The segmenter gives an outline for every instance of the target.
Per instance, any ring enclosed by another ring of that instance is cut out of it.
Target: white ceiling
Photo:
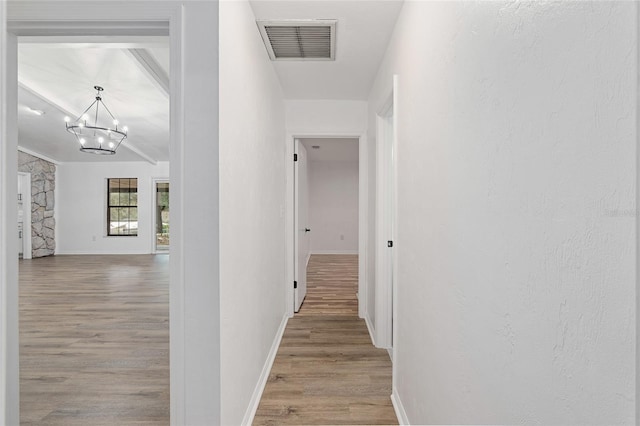
[[[160,37],[133,39],[125,43],[110,39],[66,41],[44,39],[19,44],[18,86],[18,101],[19,147],[59,162],[114,161],[169,161],[169,100],[168,91],[169,57],[168,39]],[[402,5],[402,0],[354,0],[350,1],[320,0],[292,0],[286,1],[250,0],[256,19],[337,19],[336,36],[336,61],[280,61],[272,63],[279,77],[286,99],[335,99],[366,100]],[[64,116],[77,117],[95,99],[94,85],[104,86],[103,101],[122,124],[129,127],[129,137],[114,156],[98,156],[80,152],[76,140],[65,130]],[[323,141],[321,150],[309,150],[316,162],[326,159],[347,159],[357,162],[357,144],[341,144],[335,139]],[[43,110],[45,114],[37,117],[31,110]]]
[[[169,161],[169,97],[160,80],[168,80],[168,64],[169,50],[166,41],[154,43],[148,47],[137,44],[122,45],[118,44],[57,43],[20,44],[18,60],[18,104],[19,146],[60,162],[93,161]],[[82,153],[74,137],[65,130],[64,117],[69,116],[75,119],[95,100],[95,84],[104,87],[103,101],[120,123],[129,127],[128,138],[114,156],[100,156]],[[46,113],[40,117],[30,110],[40,110]]]
[[[366,100],[380,63],[385,52],[403,2],[402,0],[383,0],[373,1],[365,0],[345,1],[315,0],[311,1],[301,0],[292,1],[250,0],[256,19],[337,19],[336,36],[336,61],[276,61],[272,62],[280,80],[286,99],[333,99]]]
[[[305,138],[300,140],[306,149],[309,161],[342,161],[357,162],[359,159],[359,140],[351,138]],[[312,148],[315,146],[319,148]]]

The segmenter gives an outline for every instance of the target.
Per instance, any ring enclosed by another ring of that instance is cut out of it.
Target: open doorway
[[[155,232],[154,245],[156,253],[166,253],[169,251],[170,241],[169,221],[170,217],[169,210],[169,189],[170,185],[168,179],[163,179],[161,180],[154,180],[154,226]]]
[[[321,314],[358,316],[359,186],[359,138],[315,138],[296,138],[294,191],[295,221],[295,290],[294,310],[305,315]]]
[[[169,104],[169,41],[167,36],[92,39],[84,36],[62,41],[56,36],[17,38],[17,81],[18,171],[31,174],[32,195],[24,194],[24,211],[32,203],[33,259],[19,261],[20,419],[28,424],[72,423],[71,418],[105,419],[114,424],[148,421],[163,423],[169,422],[169,256],[155,256],[150,236],[157,234],[154,225],[155,212],[160,211],[160,225],[168,232],[168,192],[156,200],[152,176],[169,176],[170,109]],[[114,148],[115,154],[105,155],[105,150],[83,151],[91,141],[99,141],[101,149]],[[69,132],[66,123],[80,123],[80,137]],[[128,132],[128,139],[118,142],[118,129]],[[104,407],[121,407],[115,413]],[[143,381],[147,394],[139,393]],[[168,190],[168,179],[159,188]],[[157,209],[151,208],[152,200],[159,204]],[[99,105],[94,111],[89,105]]]
[[[32,208],[31,195],[31,174],[26,172],[18,172],[18,193],[17,200],[18,208],[17,212],[18,216],[18,255],[20,259],[32,259],[31,220],[31,212]]]
[[[171,381],[171,422],[185,425],[187,414],[192,421],[219,416],[219,404],[211,403],[210,393],[198,391],[211,388],[219,376],[219,353],[216,349],[217,335],[205,332],[219,322],[219,297],[210,284],[213,277],[218,277],[219,264],[208,260],[219,250],[214,238],[202,238],[203,227],[185,225],[203,223],[202,212],[218,211],[219,201],[217,197],[199,197],[218,184],[218,169],[210,166],[209,158],[217,151],[218,85],[207,84],[218,79],[218,55],[201,55],[201,44],[184,40],[208,40],[215,44],[218,39],[218,24],[212,25],[211,17],[217,17],[218,4],[208,2],[193,2],[181,3],[153,0],[148,2],[123,2],[116,7],[110,2],[12,2],[0,8],[0,25],[7,30],[0,32],[1,56],[0,76],[6,84],[0,85],[0,105],[7,114],[0,115],[0,136],[4,148],[0,154],[0,161],[5,179],[0,180],[0,196],[7,207],[15,204],[17,184],[16,150],[18,142],[17,113],[17,38],[24,37],[57,36],[60,42],[85,38],[93,42],[103,41],[105,37],[168,37],[171,51],[170,64],[170,137],[172,233],[171,256],[160,256],[170,263]],[[2,346],[0,376],[5,386],[0,409],[8,408],[0,423],[18,425],[19,419],[18,272],[17,239],[8,237],[7,231],[0,276]],[[0,210],[0,224],[3,231],[15,230],[17,220],[16,207]],[[205,366],[188,361],[187,354],[210,360]],[[212,225],[203,232],[216,236],[218,227]],[[140,202],[143,208],[151,208],[150,197]],[[144,242],[150,250],[152,240],[150,235]],[[187,333],[202,336],[198,339],[189,339]],[[98,215],[104,219],[107,212],[101,210]],[[105,181],[101,195],[107,196]],[[192,368],[198,368],[198,374],[190,374]],[[208,216],[206,224],[214,224]],[[187,319],[195,322],[185,325]]]

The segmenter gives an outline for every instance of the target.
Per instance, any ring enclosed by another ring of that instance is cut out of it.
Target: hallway
[[[299,313],[289,320],[254,420],[254,425],[300,424],[398,424],[390,399],[391,389],[391,364],[387,351],[373,347],[364,321],[358,318],[356,293],[357,289],[358,266],[357,255],[312,255],[309,263],[307,277],[308,293]]]

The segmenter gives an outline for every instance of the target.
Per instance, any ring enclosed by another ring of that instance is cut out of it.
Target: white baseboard
[[[164,253],[151,253],[147,251],[123,251],[119,252],[107,251],[103,252],[93,251],[56,251],[54,255],[139,255],[160,254]]]
[[[391,395],[392,404],[399,423],[401,425],[410,425],[407,415],[405,411],[402,403],[395,389],[394,389]]]
[[[328,254],[335,254],[339,255],[341,254],[356,255],[358,254],[358,250],[314,250],[310,253],[313,254],[321,254],[319,255]]]
[[[286,313],[283,318],[272,345],[253,393],[243,419],[242,421],[242,425],[250,426],[252,423],[258,407],[274,361],[283,335],[289,318],[289,317]]]
[[[375,336],[373,327],[372,327],[368,314],[367,315],[366,313],[364,318],[369,334],[373,345],[377,347],[375,344],[375,340],[374,336]]]

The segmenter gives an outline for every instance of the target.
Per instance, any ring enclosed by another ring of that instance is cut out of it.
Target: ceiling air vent
[[[271,60],[335,60],[335,36],[336,20],[257,20],[258,26]]]

